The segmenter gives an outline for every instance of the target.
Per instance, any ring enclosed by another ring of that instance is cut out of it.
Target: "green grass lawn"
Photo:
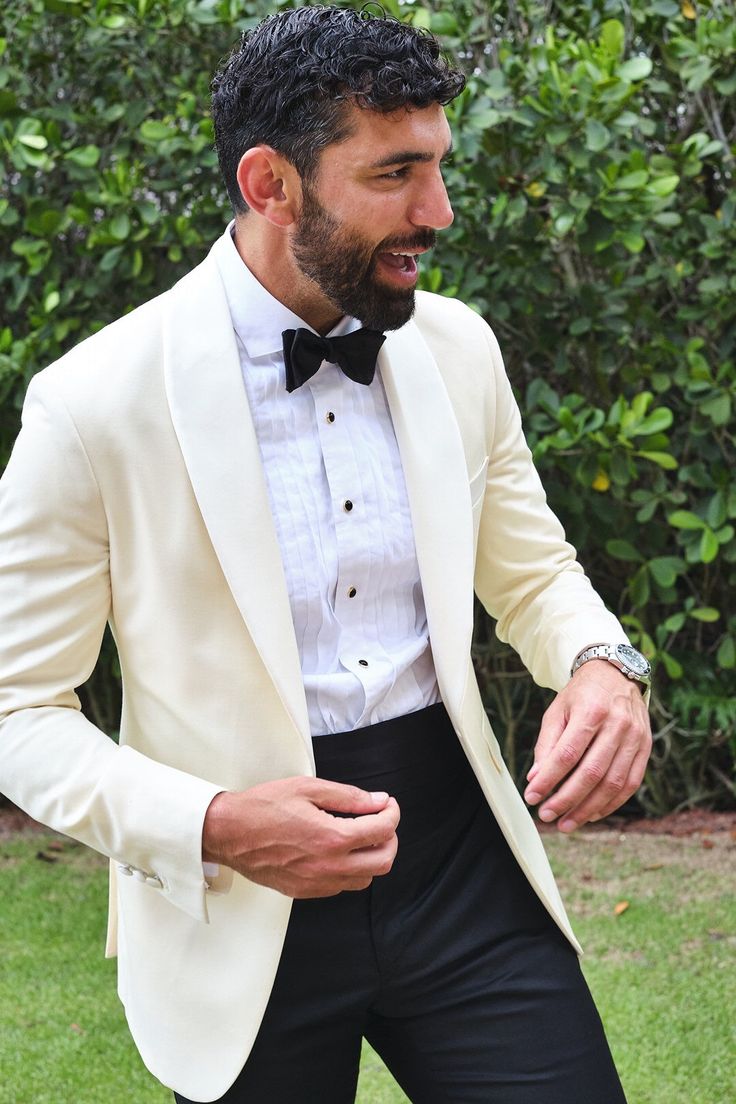
[[[602,1013],[630,1104],[733,1104],[736,1099],[735,995],[736,907],[734,892],[736,845],[726,832],[713,837],[713,846],[705,848],[701,837],[679,839],[604,832],[545,838],[586,955],[583,966]],[[106,863],[87,849],[47,834],[0,840],[0,1104],[171,1104],[172,1096],[145,1071],[130,1040],[115,992],[115,964],[101,958],[106,906]],[[374,1053],[365,1051],[357,1104],[400,1104],[405,1100]],[[616,905],[626,900],[628,907],[617,916]]]

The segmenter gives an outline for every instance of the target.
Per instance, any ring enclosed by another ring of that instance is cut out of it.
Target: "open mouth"
[[[392,267],[408,272],[416,271],[417,267],[416,258],[415,254],[407,252],[387,252],[380,255],[384,263]]]
[[[389,251],[379,253],[378,258],[382,266],[403,282],[414,282],[418,274],[417,256],[425,250]]]

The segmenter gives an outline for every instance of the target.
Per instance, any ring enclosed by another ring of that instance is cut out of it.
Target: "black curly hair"
[[[321,150],[350,136],[346,110],[351,104],[385,113],[405,107],[423,108],[435,103],[446,104],[462,91],[466,77],[444,61],[436,38],[388,16],[329,6],[310,6],[269,16],[255,28],[244,33],[239,44],[212,81],[212,106],[217,152],[222,176],[236,214],[248,211],[235,177],[242,154],[256,144],[268,144],[289,160],[306,181],[314,175]]]

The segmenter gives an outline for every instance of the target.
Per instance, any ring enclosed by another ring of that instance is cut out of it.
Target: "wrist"
[[[227,791],[220,791],[212,800],[205,814],[202,833],[202,862],[221,864],[226,862],[225,842],[227,825],[230,818],[230,808],[233,794]]]
[[[618,671],[620,675],[630,681],[638,684],[642,692],[646,694],[651,684],[651,667],[646,657],[629,644],[616,644],[601,643],[588,646],[580,651],[572,663],[571,678],[585,666],[596,660],[605,662],[609,667]]]

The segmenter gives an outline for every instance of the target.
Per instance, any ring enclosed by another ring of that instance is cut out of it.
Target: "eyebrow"
[[[369,168],[374,169],[385,168],[401,164],[416,163],[427,163],[434,160],[434,154],[427,152],[422,152],[414,150],[405,150],[391,153],[372,163]],[[440,159],[441,163],[446,161],[453,153],[453,147],[451,143]]]

